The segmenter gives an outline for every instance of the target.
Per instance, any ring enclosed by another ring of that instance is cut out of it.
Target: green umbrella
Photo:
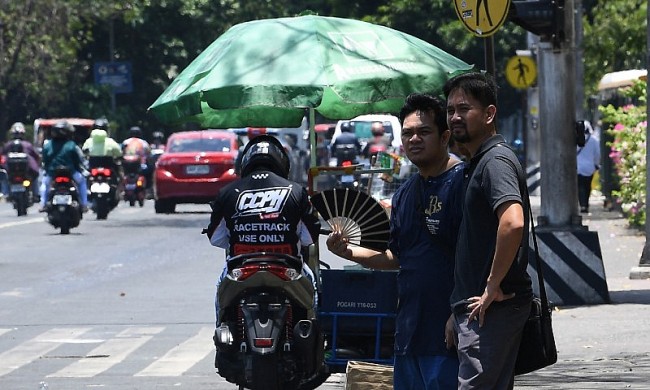
[[[253,21],[235,25],[218,38],[185,69],[149,108],[163,123],[174,124],[193,121],[204,127],[221,128],[254,126],[265,127],[298,127],[308,109],[313,127],[314,109],[328,119],[349,119],[361,114],[372,113],[397,113],[407,95],[412,92],[426,92],[439,93],[444,82],[455,74],[471,70],[472,66],[416,37],[385,27],[356,20],[310,15]]]

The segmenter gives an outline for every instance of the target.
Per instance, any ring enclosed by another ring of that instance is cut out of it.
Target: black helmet
[[[352,132],[353,130],[351,123],[348,121],[346,121],[341,123],[341,132]]]
[[[129,133],[131,137],[142,138],[143,133],[140,127],[138,126],[133,126],[129,129]]]
[[[275,137],[268,135],[259,135],[248,142],[242,153],[241,166],[241,174],[243,178],[259,168],[265,168],[285,178],[288,178],[290,167],[290,163],[289,158],[283,146]]]
[[[109,123],[107,119],[105,118],[99,118],[95,120],[93,126],[94,129],[99,129],[103,130],[108,131],[109,125]]]
[[[160,131],[154,131],[152,135],[152,139],[155,141],[162,142],[164,139],[164,133]]]
[[[67,138],[71,138],[74,133],[74,128],[69,122],[65,121],[59,121],[52,127],[51,132],[51,137],[57,139]]]

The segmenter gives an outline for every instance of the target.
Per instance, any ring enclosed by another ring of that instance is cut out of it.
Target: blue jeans
[[[87,206],[87,194],[88,196],[86,179],[80,172],[76,171],[72,175],[74,180],[77,184],[78,188],[80,203],[82,207]],[[41,208],[45,207],[47,200],[51,181],[51,177],[48,175],[43,175],[40,188],[40,206]]]

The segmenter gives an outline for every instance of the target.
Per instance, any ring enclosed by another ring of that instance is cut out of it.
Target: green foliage
[[[612,136],[613,141],[607,143],[611,148],[609,156],[612,160],[621,185],[620,189],[612,192],[621,206],[630,224],[636,226],[644,226],[646,221],[646,149],[647,115],[645,103],[646,82],[637,82],[634,86],[620,91],[623,95],[639,101],[640,105],[627,105],[617,108],[611,105],[600,107],[603,123],[612,124],[606,130],[608,134]]]
[[[598,82],[604,74],[611,72],[630,69],[644,69],[646,65],[647,1],[643,0],[599,0],[593,8],[585,14],[583,25],[584,35],[583,39],[585,75],[585,91],[587,95],[596,93]]]

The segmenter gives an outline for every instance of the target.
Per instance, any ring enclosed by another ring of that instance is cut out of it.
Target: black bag
[[[532,210],[529,208],[531,216],[531,227],[534,246],[536,257],[535,257],[540,293],[540,297],[534,297],[531,307],[531,311],[524,327],[515,367],[515,375],[520,375],[544,368],[557,362],[557,351],[552,327],[551,310],[547,299],[536,237],[534,229]]]

